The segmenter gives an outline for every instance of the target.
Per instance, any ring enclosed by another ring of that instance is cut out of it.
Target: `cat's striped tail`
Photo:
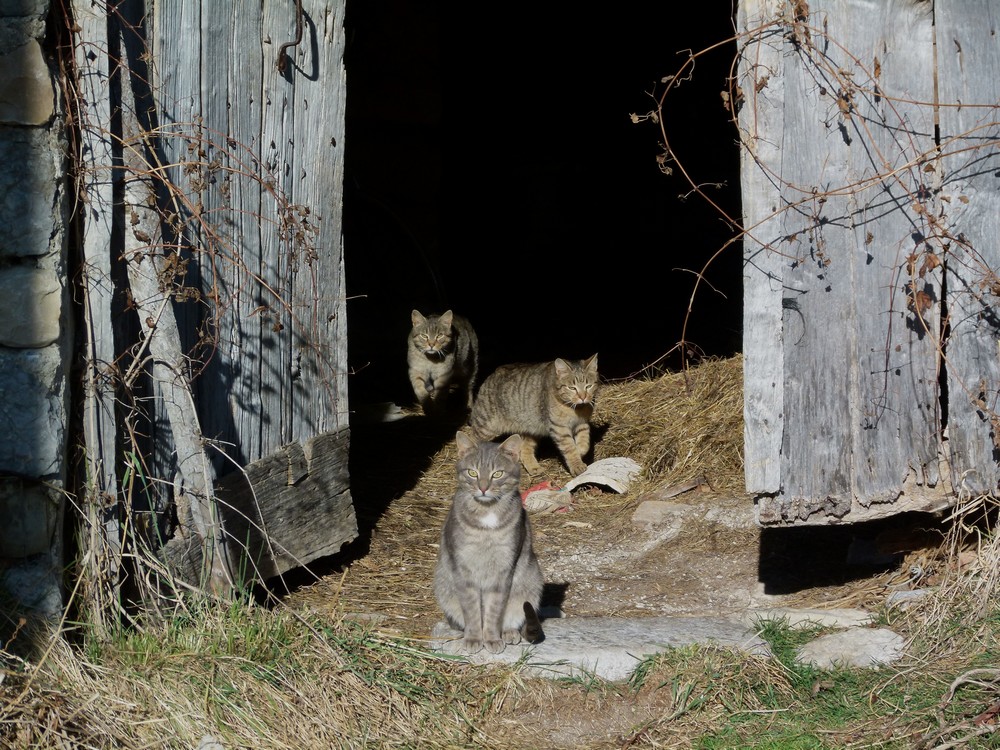
[[[526,641],[533,644],[541,642],[545,638],[540,619],[537,612],[530,602],[526,601],[522,604],[525,616],[525,623],[522,636]]]

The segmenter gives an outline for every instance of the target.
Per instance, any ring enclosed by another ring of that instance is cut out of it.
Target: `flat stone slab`
[[[786,622],[790,628],[816,626],[844,628],[869,626],[874,620],[873,614],[864,610],[852,608],[831,608],[833,609],[776,607],[772,608],[749,610],[742,619],[749,626],[753,626],[759,620],[773,620]]]
[[[662,616],[636,619],[604,618],[573,618],[547,619],[543,621],[544,640],[537,644],[508,645],[499,655],[484,650],[465,657],[472,663],[514,663],[525,657],[526,670],[535,675],[553,677],[594,675],[610,681],[627,680],[641,660],[647,657],[673,648],[696,644],[708,644],[735,648],[746,652],[769,657],[771,653],[768,644],[744,624],[737,620],[720,617],[680,617]],[[431,634],[431,648],[449,654],[460,654],[461,634],[443,622],[438,622]]]
[[[822,636],[802,646],[797,652],[796,661],[827,669],[833,669],[839,667],[850,667],[873,668],[894,662],[902,656],[905,644],[903,637],[888,629],[851,628],[851,629]]]

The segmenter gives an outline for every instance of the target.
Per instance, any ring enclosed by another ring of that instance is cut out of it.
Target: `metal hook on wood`
[[[288,63],[286,52],[288,48],[297,46],[301,43],[303,32],[303,17],[302,0],[296,0],[296,32],[294,41],[285,43],[279,47],[276,62],[276,66],[280,74],[285,75]]]

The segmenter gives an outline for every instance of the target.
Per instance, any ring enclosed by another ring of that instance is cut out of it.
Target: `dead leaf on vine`
[[[918,316],[923,317],[923,313],[932,307],[933,301],[930,295],[926,292],[921,290],[915,293],[912,300],[912,304],[914,311]]]
[[[937,255],[932,252],[925,253],[924,261],[919,271],[919,275],[922,279],[928,271],[932,271],[941,265],[941,262]]]

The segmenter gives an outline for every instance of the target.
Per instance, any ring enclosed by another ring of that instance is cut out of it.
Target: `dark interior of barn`
[[[720,211],[740,220],[738,135],[723,101],[735,53],[731,2],[715,0],[688,11],[684,22],[671,4],[612,4],[596,14],[566,3],[543,3],[518,17],[456,11],[439,1],[370,0],[347,4],[347,85],[344,223],[351,404],[388,401],[413,403],[404,360],[411,308],[430,314],[451,308],[471,319],[481,339],[481,378],[505,362],[587,357],[597,351],[605,380],[680,366],[680,341],[693,353],[724,357],[740,351],[742,318],[740,246]],[[664,127],[675,162],[669,175],[656,160],[664,151],[660,126],[643,116],[654,110],[666,77],[676,74],[690,54],[700,54],[690,75],[665,101]],[[697,275],[706,265],[703,285],[691,300]]]

